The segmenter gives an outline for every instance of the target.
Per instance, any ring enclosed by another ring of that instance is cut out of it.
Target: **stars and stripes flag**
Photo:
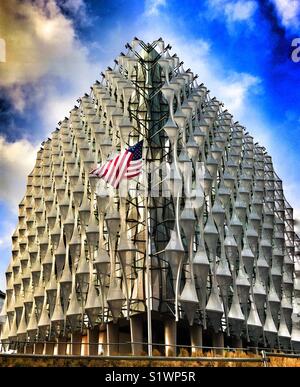
[[[118,188],[121,180],[124,179],[131,179],[137,176],[141,173],[142,169],[142,158],[143,140],[132,146],[123,151],[119,154],[99,167],[96,168],[91,171],[90,174],[103,179],[115,188]]]

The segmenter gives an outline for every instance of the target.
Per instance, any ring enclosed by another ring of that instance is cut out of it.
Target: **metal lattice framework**
[[[191,70],[184,71],[183,64],[160,39],[148,45],[134,38],[126,55],[122,53],[115,62],[115,67],[106,69],[102,82],[97,81],[72,110],[38,152],[35,167],[28,177],[26,194],[19,206],[19,223],[13,237],[12,258],[6,273],[7,282],[6,299],[3,315],[7,317],[1,337],[2,343],[7,343],[53,339],[86,329],[105,326],[117,321],[147,314],[149,354],[152,340],[151,323],[155,315],[175,321],[186,321],[192,328],[224,332],[229,336],[283,348],[300,348],[300,267],[299,262],[300,240],[294,231],[293,211],[284,197],[281,180],[274,171],[272,161],[265,148],[257,144],[216,98],[211,98],[206,87],[198,84]],[[137,178],[129,182],[129,188],[125,196],[89,173],[93,166],[115,156],[121,150],[144,138],[144,180]],[[200,186],[196,172],[199,162],[203,172]],[[152,195],[154,185],[158,194]],[[163,164],[165,175],[160,171]]]

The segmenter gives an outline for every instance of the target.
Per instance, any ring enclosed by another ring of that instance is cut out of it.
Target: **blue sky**
[[[80,0],[2,0],[0,6],[0,39],[6,43],[5,59],[0,53],[0,209],[0,289],[4,289],[4,273],[10,258],[10,237],[17,223],[17,206],[25,191],[26,177],[32,168],[39,145],[55,128],[59,120],[64,117],[83,93],[89,91],[90,86],[121,51],[125,51],[124,45],[135,36],[149,42],[160,37],[172,45],[172,52],[177,53],[184,62],[185,69],[190,67],[208,87],[213,95],[223,101],[236,120],[240,121],[261,145],[265,146],[272,157],[277,173],[283,180],[287,199],[295,209],[295,218],[300,219],[299,193],[300,139],[300,62],[295,63],[291,60],[292,40],[300,36],[300,0],[179,0],[118,0],[112,1]]]

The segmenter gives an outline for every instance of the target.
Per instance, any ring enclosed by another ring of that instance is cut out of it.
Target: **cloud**
[[[252,93],[256,93],[259,88],[261,81],[259,77],[246,73],[234,73],[228,75],[225,80],[221,81],[219,80],[216,85],[217,94],[223,97],[222,98],[226,103],[226,105],[232,113],[234,113],[240,116],[244,115],[245,108],[246,106],[245,102],[248,95]]]
[[[254,14],[257,8],[257,3],[254,1],[240,1],[242,0],[235,2],[227,2],[225,5],[225,14],[229,22],[242,21],[248,21]]]
[[[18,112],[23,114],[26,104],[28,104],[28,100],[26,97],[24,89],[19,85],[16,84],[6,88],[6,97],[8,97],[13,103],[14,109]]]
[[[6,90],[15,108],[19,111],[23,111],[27,103],[40,102],[47,105],[48,98],[52,99],[59,95],[66,94],[66,89],[75,99],[86,91],[85,87],[96,78],[99,66],[89,59],[89,52],[76,36],[73,20],[63,14],[58,4],[77,15],[85,12],[83,0],[70,1],[40,0],[34,2],[11,0],[0,2],[0,35],[6,40],[6,63],[0,63],[0,86]],[[35,93],[26,98],[28,85],[35,88]],[[48,95],[47,84],[52,86],[52,95]]]
[[[274,5],[276,9],[276,11],[282,25],[287,28],[298,30],[300,25],[300,1],[298,0],[270,0]]]
[[[26,183],[26,176],[30,173],[33,168],[36,157],[36,152],[38,147],[32,144],[27,139],[22,139],[15,142],[9,142],[2,136],[0,136],[0,175],[1,179],[0,186],[0,201],[7,203],[8,206],[15,211],[17,211],[17,206],[25,193]],[[2,235],[0,238],[3,239]]]
[[[2,234],[0,238],[0,250],[10,249],[11,251],[11,237],[16,228],[17,220],[17,215],[15,214],[12,219],[1,221],[1,234]]]
[[[4,39],[2,38],[0,38],[0,62],[5,62],[6,60],[6,43]]]
[[[80,24],[90,25],[91,23],[91,16],[88,14],[87,5],[84,0],[57,0],[57,2],[58,6],[68,14]]]
[[[55,60],[60,59],[65,56],[64,51],[68,54],[69,48],[73,44],[74,36],[71,23],[60,13],[54,1],[47,2],[42,0],[37,3],[20,2],[16,0],[0,2],[0,32],[7,42],[7,60],[5,64],[1,66],[0,83],[1,86],[8,86],[14,84],[23,84],[37,80],[47,73]]]
[[[242,22],[247,25],[251,27],[253,26],[252,19],[253,16],[258,7],[256,1],[252,0],[243,1],[241,0],[236,1],[228,0],[208,0],[207,3],[208,10],[207,14],[208,18],[213,20],[221,17],[225,17],[226,27],[232,32],[233,24]]]
[[[165,7],[166,5],[166,0],[145,0],[145,16],[157,16],[159,13],[159,8],[161,7]]]

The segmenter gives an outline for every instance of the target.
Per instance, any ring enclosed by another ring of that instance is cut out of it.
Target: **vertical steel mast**
[[[145,234],[145,242],[146,290],[147,328],[148,356],[152,356],[152,292],[151,245],[151,238],[153,238],[153,223],[151,226],[151,213],[156,209],[149,206],[152,184],[150,174],[150,165],[155,162],[155,155],[153,149],[158,146],[154,139],[166,120],[166,107],[159,99],[160,90],[163,83],[161,79],[161,70],[158,64],[164,49],[163,41],[159,40],[147,45],[143,42],[135,39],[132,46],[126,45],[138,59],[137,71],[136,86],[138,103],[132,103],[130,106],[131,116],[135,122],[137,128],[141,128],[144,136],[144,142],[145,150],[144,155],[145,165],[144,210]],[[140,53],[137,52],[136,45],[143,49]],[[152,224],[156,219],[156,214],[152,214]],[[158,46],[159,53],[154,49]]]

